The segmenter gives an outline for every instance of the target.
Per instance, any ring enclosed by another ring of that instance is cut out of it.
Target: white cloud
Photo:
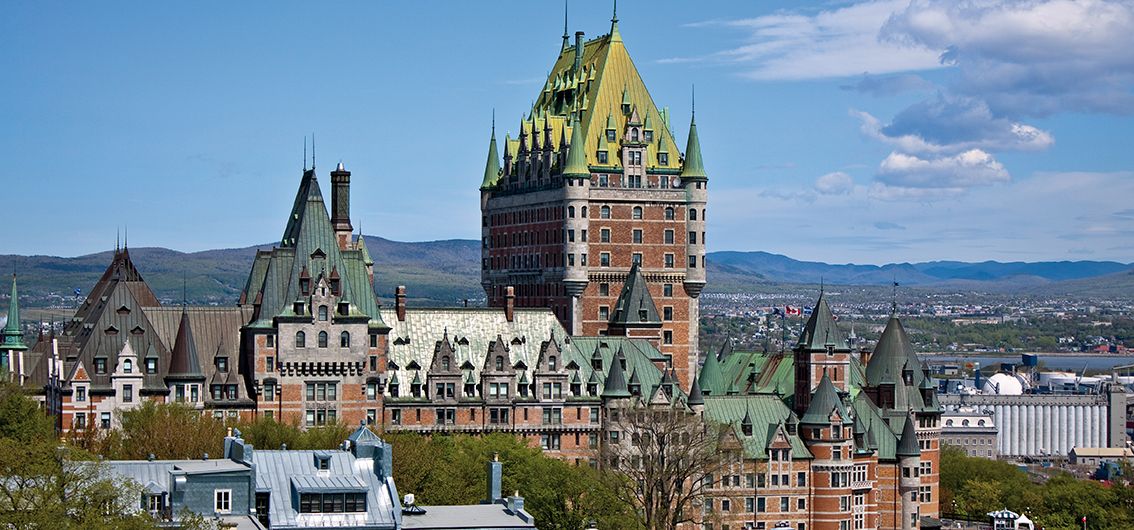
[[[1007,170],[990,153],[977,149],[972,149],[953,156],[924,159],[916,156],[895,152],[890,153],[880,164],[877,179],[881,184],[894,187],[916,188],[954,189],[989,185],[1008,182],[1011,178]]]
[[[850,193],[853,189],[854,185],[853,178],[849,175],[843,172],[833,172],[820,176],[815,183],[815,190],[819,193],[825,195],[841,195]]]
[[[692,27],[730,27],[748,32],[746,42],[734,48],[718,52],[708,57],[682,57],[665,59],[660,62],[687,62],[712,60],[738,64],[744,77],[762,80],[793,80],[878,74],[942,68],[936,51],[895,41],[883,41],[878,38],[879,30],[891,15],[907,3],[902,0],[879,0],[823,11],[813,15],[782,13],[730,21],[709,21],[688,25]]]
[[[1037,151],[1046,149],[1054,144],[1054,137],[1048,132],[1030,125],[994,116],[986,104],[976,98],[952,96],[938,94],[935,98],[916,103],[898,113],[890,124],[884,124],[874,116],[862,111],[850,111],[861,120],[861,130],[866,136],[893,146],[905,152],[920,153],[955,153],[976,148],[997,151]]]
[[[1134,112],[1134,11],[1134,3],[1122,0],[1016,0],[997,2],[982,0],[915,0],[891,16],[881,30],[882,41],[921,47],[941,54],[942,61],[957,67],[961,75],[953,89],[985,99],[996,113],[1013,115],[1042,115],[1064,111],[1093,111],[1126,114]]]

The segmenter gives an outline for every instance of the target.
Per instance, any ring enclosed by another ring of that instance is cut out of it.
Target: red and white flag
[[[795,307],[789,305],[785,307],[785,311],[788,316],[797,316],[801,314],[801,308]]]

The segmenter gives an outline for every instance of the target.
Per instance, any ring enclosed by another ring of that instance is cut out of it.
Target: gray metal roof
[[[431,530],[452,529],[524,529],[537,528],[529,515],[527,519],[507,511],[505,506],[501,504],[484,504],[467,506],[423,506],[427,513],[416,515],[407,515],[403,517],[403,529],[427,529]]]
[[[369,528],[395,528],[395,510],[400,511],[400,507],[393,503],[398,494],[391,481],[383,480],[375,474],[373,459],[358,459],[348,451],[274,450],[256,450],[253,454],[253,461],[256,466],[256,490],[271,492],[269,514],[273,528],[302,527],[309,523],[300,521],[308,515],[300,516],[296,509],[297,503],[292,500],[292,482],[316,487],[335,484],[350,485],[350,491],[366,490],[367,513],[357,515],[360,524],[354,525]],[[319,471],[315,463],[317,454],[330,456],[329,470]]]
[[[297,492],[306,493],[328,493],[361,492],[366,491],[368,485],[356,476],[296,476],[291,478],[291,484]]]

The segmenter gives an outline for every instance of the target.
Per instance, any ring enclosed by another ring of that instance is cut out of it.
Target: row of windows
[[[769,500],[770,498],[773,507],[778,498],[779,512],[788,512],[792,511],[791,497],[761,497],[744,497],[744,513],[764,513],[768,511]],[[715,499],[711,497],[704,498],[703,511],[706,515],[713,513],[718,509],[722,512],[731,512],[735,510],[732,500],[727,498]],[[795,503],[796,511],[806,511],[806,497],[798,497]],[[850,507],[842,509],[847,511]]]
[[[306,348],[306,333],[303,331],[298,331],[295,335],[295,348]],[[320,331],[317,336],[317,346],[320,348],[324,348],[328,347],[328,333],[325,331]],[[346,331],[340,333],[339,346],[343,348],[349,348],[351,340],[350,333]]]
[[[544,407],[542,411],[542,425],[563,425],[563,409],[556,407]],[[509,424],[510,409],[502,407],[490,407],[488,413],[488,424]],[[434,410],[435,414],[435,423],[439,425],[450,424],[456,424],[457,408],[439,408]],[[599,407],[588,407],[587,418],[591,424],[599,424]],[[391,409],[391,423],[395,425],[402,425],[402,409]],[[583,420],[584,408],[576,407],[576,420]],[[476,421],[477,415],[477,409],[468,409],[470,420]],[[421,421],[421,409],[417,407],[414,411],[417,423]],[[528,409],[524,408],[522,412],[523,420],[527,421],[529,416]]]
[[[153,375],[158,373],[158,359],[153,357],[149,357],[144,360],[144,372],[148,375]],[[103,375],[107,374],[107,365],[108,361],[106,357],[96,357],[94,360],[94,374]],[[123,373],[128,374],[135,373],[132,359],[123,359]]]
[[[366,493],[300,493],[300,513],[333,513],[366,512]]]

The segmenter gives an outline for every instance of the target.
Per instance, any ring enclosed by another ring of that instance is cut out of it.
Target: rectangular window
[[[111,429],[111,412],[102,412],[100,415],[100,427],[104,429]]]
[[[673,332],[670,330],[663,330],[663,343],[669,345],[673,344]]]
[[[232,490],[228,489],[218,489],[214,491],[214,508],[216,513],[225,514],[231,513]]]
[[[605,252],[600,254],[600,266],[606,267],[610,267],[610,254]]]
[[[106,374],[107,368],[107,358],[95,358],[94,362],[95,366],[94,367],[96,374]]]
[[[610,229],[606,228],[602,228],[600,231],[600,242],[605,243],[610,243]]]
[[[675,264],[674,254],[670,253],[666,253],[664,256],[664,268],[673,268]]]
[[[600,306],[599,309],[598,316],[599,320],[605,321],[609,320],[609,307],[605,306]]]
[[[696,244],[697,242],[697,233],[694,231],[690,231],[689,234],[689,244]]]
[[[229,400],[237,400],[237,385],[233,384],[229,384],[231,385],[226,385],[226,398]]]
[[[152,375],[157,373],[157,359],[152,357],[145,359],[145,371],[147,375]]]
[[[797,472],[797,486],[801,487],[805,487],[807,484],[807,477],[806,472]]]
[[[266,340],[266,347],[270,347],[268,348],[274,347],[275,339],[274,335],[270,334],[269,334],[265,336]]]
[[[691,255],[688,260],[689,264],[689,268],[696,268],[697,266],[697,261],[696,256]]]
[[[87,390],[85,386],[77,386],[75,389],[75,402],[85,402],[86,400]]]
[[[86,428],[86,413],[76,413],[74,419],[73,424],[75,429],[81,430]]]
[[[663,296],[668,297],[672,297],[673,295],[673,284],[667,283],[663,285]]]
[[[133,386],[129,384],[125,384],[127,385],[123,385],[123,402],[129,403],[133,401]]]
[[[402,411],[399,409],[392,409],[391,412],[391,423],[394,425],[401,425],[402,417]]]
[[[567,231],[568,238],[568,242],[574,242],[575,240],[575,232],[572,228]]]
[[[376,334],[373,334],[369,335],[369,346],[370,348],[374,348],[378,347],[378,335]]]
[[[223,356],[216,358],[216,367],[219,372],[228,372],[228,358]]]
[[[790,497],[780,497],[780,512],[786,512],[790,511]]]
[[[634,229],[632,232],[632,242],[638,244],[643,243],[643,233],[641,229]]]
[[[366,386],[366,395],[368,400],[376,400],[378,393],[378,384],[375,382],[369,382]]]
[[[632,263],[635,264],[641,265],[642,263],[642,253],[633,253],[632,256]]]
[[[604,150],[597,151],[597,160],[599,164],[608,164],[608,152]]]
[[[666,229],[664,232],[664,244],[674,244],[674,230],[670,229]]]

